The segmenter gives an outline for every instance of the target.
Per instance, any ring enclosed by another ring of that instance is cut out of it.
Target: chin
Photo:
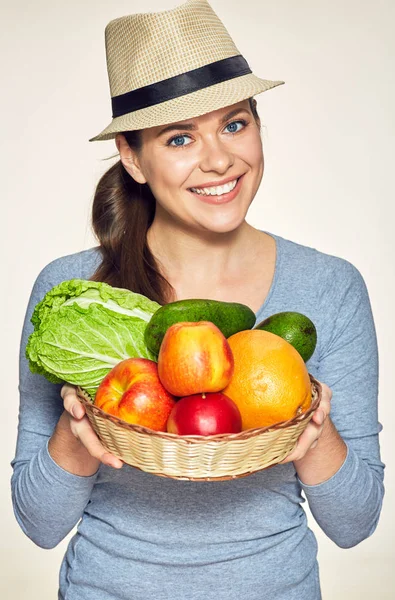
[[[207,230],[212,232],[219,233],[227,233],[231,232],[235,230],[242,225],[245,221],[247,211],[237,211],[237,214],[229,214],[224,211],[224,213],[215,215],[215,218],[211,218],[210,220],[203,219],[199,220],[202,227]]]
[[[237,230],[243,223],[229,224],[231,223],[225,223],[221,225],[209,224],[211,225],[200,225],[199,229],[201,233],[211,235],[209,234],[224,235],[229,234]]]

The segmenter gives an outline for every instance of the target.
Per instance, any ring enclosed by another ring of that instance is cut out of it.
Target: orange
[[[288,342],[275,334],[262,330],[244,330],[229,337],[228,341],[234,357],[234,373],[228,386],[222,391],[234,401],[240,410],[242,418],[242,430],[269,426],[278,422],[290,419],[308,409],[311,403],[311,385],[309,375],[304,362],[297,350]]]

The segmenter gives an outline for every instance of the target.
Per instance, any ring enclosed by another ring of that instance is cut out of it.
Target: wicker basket
[[[245,430],[236,434],[222,434],[207,436],[181,436],[165,432],[158,432],[142,426],[130,424],[105,412],[93,404],[91,398],[81,388],[77,388],[77,393],[86,410],[89,419],[96,433],[107,450],[128,464],[151,474],[183,480],[204,481],[225,480],[239,478],[270,467],[286,458],[294,448],[298,439],[310,420],[321,399],[321,384],[310,375],[312,387],[312,404],[308,411],[288,421],[281,422],[269,427]]]

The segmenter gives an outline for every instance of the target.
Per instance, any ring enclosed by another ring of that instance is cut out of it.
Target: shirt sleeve
[[[45,548],[53,548],[67,535],[80,519],[88,502],[98,472],[91,476],[81,476],[70,473],[62,468],[53,460],[48,451],[48,441],[63,410],[63,404],[60,394],[61,384],[50,383],[44,376],[31,373],[25,354],[27,340],[33,329],[30,319],[35,306],[52,287],[61,281],[71,278],[65,271],[62,259],[58,259],[43,269],[36,280],[31,293],[26,313],[21,337],[19,367],[19,389],[20,399],[18,429],[15,456],[11,463],[13,470],[11,481],[11,489],[13,508],[16,519],[24,533],[39,546]]]
[[[338,303],[333,302],[334,290],[328,290],[331,302],[327,317],[333,318],[333,326],[328,340],[319,357],[318,378],[332,389],[331,419],[347,446],[347,453],[344,463],[331,478],[317,485],[306,485],[298,478],[315,519],[322,529],[339,547],[346,548],[354,546],[372,534],[376,528],[380,515],[384,494],[384,465],[380,456],[379,436],[382,426],[378,419],[378,354],[376,334],[369,296],[363,277],[351,263],[343,260],[343,275],[336,280]]]

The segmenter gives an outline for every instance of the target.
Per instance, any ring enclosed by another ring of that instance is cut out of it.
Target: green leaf
[[[142,357],[156,360],[155,356],[146,346],[144,340],[145,329],[152,316],[161,306],[142,295],[103,283],[74,279],[62,283],[50,290],[36,306],[31,319],[34,326],[34,331],[29,338],[26,353],[31,371],[43,375],[53,382],[59,383],[64,382],[81,386],[94,398],[98,386],[107,373],[119,362],[129,357]]]

